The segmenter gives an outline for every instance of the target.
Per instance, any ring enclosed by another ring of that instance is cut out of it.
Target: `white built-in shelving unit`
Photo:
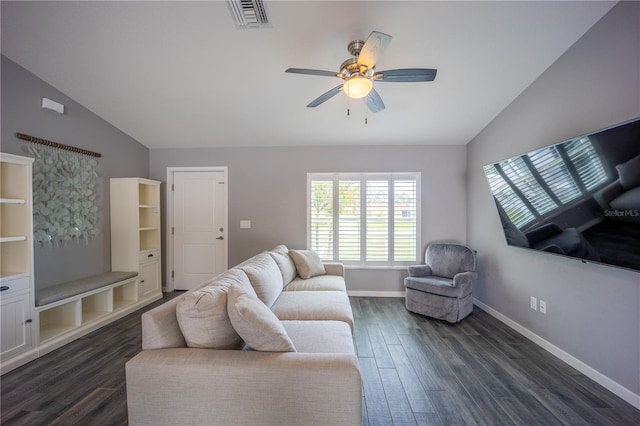
[[[0,353],[0,358],[4,361],[31,349],[34,345],[34,321],[33,302],[34,298],[32,216],[32,165],[33,159],[4,153],[0,153]]]
[[[111,202],[111,256],[112,270],[129,271],[135,271],[139,273],[139,299],[142,301],[150,298],[154,299],[162,296],[161,273],[160,194],[160,182],[142,178],[112,178],[110,182]]]

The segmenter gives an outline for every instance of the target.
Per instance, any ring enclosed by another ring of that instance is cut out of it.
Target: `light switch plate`
[[[241,220],[240,223],[240,228],[243,229],[247,229],[251,228],[251,221],[249,220]]]

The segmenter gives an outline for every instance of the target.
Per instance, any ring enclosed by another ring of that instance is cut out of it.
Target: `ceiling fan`
[[[375,71],[375,66],[378,60],[391,41],[392,36],[373,30],[366,41],[358,40],[351,41],[346,48],[353,57],[348,59],[341,64],[339,72],[299,68],[288,68],[284,72],[322,76],[337,77],[346,81],[328,91],[309,103],[306,107],[315,107],[325,102],[342,91],[348,96],[355,99],[363,98],[366,105],[374,113],[384,110],[385,106],[379,94],[373,87],[373,81],[388,82],[413,82],[434,81],[437,69],[410,68],[381,71]]]

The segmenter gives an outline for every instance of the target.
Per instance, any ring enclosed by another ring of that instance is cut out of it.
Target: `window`
[[[586,195],[607,181],[607,176],[599,157],[588,137],[583,137],[558,145],[542,148],[522,156],[516,157],[491,165],[485,166],[485,172],[492,192],[513,224],[521,228],[537,219],[551,215],[559,208]]]
[[[337,173],[325,174],[309,173],[308,178],[308,242],[311,249],[317,252],[323,260],[343,262],[347,265],[368,266],[400,266],[416,262],[418,258],[420,212],[419,189],[420,173],[365,174],[353,174]]]

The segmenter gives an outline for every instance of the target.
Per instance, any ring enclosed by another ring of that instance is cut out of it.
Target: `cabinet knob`
[[[5,291],[10,289],[10,287],[8,286],[0,286],[0,291]]]
[[[26,323],[27,323],[27,324],[32,322],[32,319],[28,319],[24,322]]]
[[[153,257],[154,256],[153,253],[151,253],[147,255],[149,256],[147,257]]]
[[[145,281],[146,280],[141,280],[141,283],[144,283]]]

